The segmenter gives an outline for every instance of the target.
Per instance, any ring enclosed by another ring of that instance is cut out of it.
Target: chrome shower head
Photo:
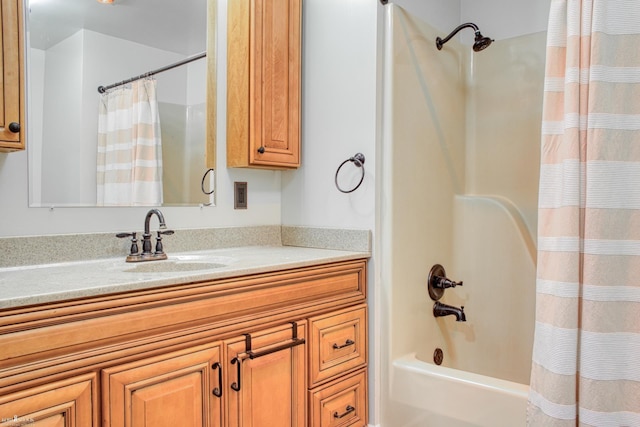
[[[439,37],[436,38],[436,46],[438,50],[441,50],[444,44],[447,42],[456,34],[461,30],[465,28],[470,28],[474,29],[475,33],[475,41],[473,47],[473,51],[477,52],[481,51],[487,48],[494,40],[487,37],[483,37],[478,28],[474,23],[466,23],[459,26],[452,31],[448,36],[443,39]]]

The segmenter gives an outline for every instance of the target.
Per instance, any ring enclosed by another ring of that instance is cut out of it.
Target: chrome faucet
[[[466,321],[466,317],[464,311],[464,305],[459,308],[447,305],[436,301],[433,308],[433,313],[435,317],[441,317],[449,315],[453,315],[456,317],[456,321],[461,322]]]
[[[159,209],[151,209],[146,214],[144,226],[144,232],[142,238],[142,252],[138,254],[138,248],[136,234],[135,232],[129,233],[120,233],[116,235],[118,238],[132,237],[130,253],[125,260],[128,262],[135,262],[161,260],[167,259],[167,255],[163,252],[162,236],[174,234],[174,230],[166,230],[166,225],[164,217],[162,213]],[[150,225],[150,220],[154,214],[158,217],[160,230],[157,231],[156,245],[155,250],[152,252]]]

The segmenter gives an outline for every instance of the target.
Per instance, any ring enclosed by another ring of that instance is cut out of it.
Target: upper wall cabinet
[[[247,167],[276,169],[300,167],[300,124],[301,26],[301,0],[229,0],[228,6],[227,111],[227,166],[232,167]]]
[[[24,141],[24,86],[23,67],[22,0],[1,0],[0,21],[1,30],[0,34],[3,53],[0,57],[0,151],[9,151],[24,150],[25,146]]]

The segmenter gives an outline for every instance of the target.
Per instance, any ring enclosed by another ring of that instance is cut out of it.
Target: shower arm
[[[469,23],[462,24],[457,27],[448,35],[443,39],[439,37],[436,38],[436,45],[438,50],[441,50],[444,44],[446,43],[455,35],[461,30],[465,28],[473,28],[475,33],[479,32],[478,26],[473,23],[469,22]]]

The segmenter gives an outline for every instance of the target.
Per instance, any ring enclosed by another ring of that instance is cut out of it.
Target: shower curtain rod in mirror
[[[141,79],[163,72],[177,67],[191,62],[202,58],[206,57],[206,51],[201,53],[193,56],[169,65],[163,67],[155,70],[153,70],[135,77],[130,78],[117,83],[112,84],[107,86],[99,86],[97,90],[101,94],[105,92],[109,89],[119,86]]]

